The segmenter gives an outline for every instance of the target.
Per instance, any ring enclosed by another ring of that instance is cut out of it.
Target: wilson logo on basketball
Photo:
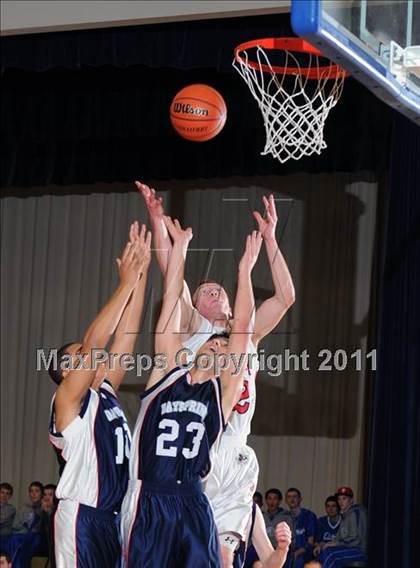
[[[189,103],[185,104],[175,102],[173,107],[173,111],[176,113],[192,114],[198,116],[208,116],[208,113],[209,114],[207,109],[193,106]]]
[[[203,142],[214,138],[222,129],[225,123],[227,113],[225,101],[221,95],[216,90],[209,86],[204,84],[193,84],[185,87],[179,91],[171,102],[170,109],[170,119],[173,127],[179,135],[188,140],[195,142]]]

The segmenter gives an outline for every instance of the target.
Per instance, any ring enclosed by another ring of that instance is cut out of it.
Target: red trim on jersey
[[[52,446],[55,448],[60,449],[58,450],[62,451],[62,447],[61,449],[56,443],[55,444],[52,438],[50,436],[49,440]]]
[[[239,399],[236,405],[234,406],[233,411],[235,411],[239,413],[240,414],[244,414],[249,410],[250,404],[249,400],[240,405],[241,401],[245,401],[250,398],[249,387],[248,388],[249,382],[246,378],[243,381],[243,390]]]

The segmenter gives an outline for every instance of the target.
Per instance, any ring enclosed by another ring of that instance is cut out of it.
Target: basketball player
[[[151,234],[147,233],[143,225],[139,235],[138,224],[134,223],[130,229],[130,238],[134,243],[128,242],[121,257],[117,260],[120,282],[108,302],[90,325],[81,343],[70,343],[58,351],[58,369],[50,368],[50,375],[58,385],[52,404],[50,427],[50,439],[57,453],[61,475],[56,492],[59,502],[54,522],[55,551],[57,568],[115,568],[120,558],[120,549],[116,519],[128,483],[128,463],[130,444],[130,432],[116,394],[125,373],[124,368],[118,363],[106,370],[103,364],[95,370],[93,350],[105,348],[111,336],[116,332],[110,353],[121,354],[128,353],[133,350],[142,310],[150,255]],[[71,369],[65,369],[71,360]]]
[[[206,486],[206,492],[212,504],[219,533],[224,568],[231,568],[234,552],[246,538],[246,528],[252,512],[252,497],[257,485],[259,469],[254,451],[246,444],[254,411],[256,398],[255,379],[258,366],[255,359],[247,370],[241,399],[235,407],[223,435],[215,464]],[[279,249],[275,235],[277,216],[274,199],[272,195],[268,198],[262,197],[265,208],[265,219],[256,211],[254,215],[265,244],[275,290],[274,295],[262,303],[256,312],[254,325],[248,348],[248,353],[256,353],[259,342],[276,327],[294,301],[294,287],[287,265]],[[185,346],[195,353],[204,342],[214,333],[230,329],[231,310],[226,292],[221,285],[215,282],[207,282],[198,287],[192,298],[185,282],[182,292],[181,329]],[[171,246],[163,218],[162,199],[157,197],[154,190],[136,181],[136,186],[143,196],[149,213],[157,257],[161,269],[164,275]]]
[[[211,447],[217,443],[222,430],[240,396],[243,383],[243,370],[254,301],[251,280],[251,272],[258,256],[262,240],[256,230],[247,238],[245,251],[239,264],[238,283],[231,334],[212,335],[198,351],[194,366],[188,371],[180,360],[182,345],[179,334],[181,321],[181,307],[179,299],[182,292],[186,253],[192,234],[191,229],[183,230],[178,222],[165,217],[164,222],[173,240],[173,244],[164,281],[163,303],[155,337],[155,352],[167,354],[167,369],[154,368],[141,399],[140,413],[136,424],[130,461],[130,477],[129,488],[123,504],[122,514],[123,553],[127,568],[220,568],[220,560],[218,539],[211,508],[202,488],[202,483],[211,469]],[[215,370],[215,360],[223,359],[219,373]]]

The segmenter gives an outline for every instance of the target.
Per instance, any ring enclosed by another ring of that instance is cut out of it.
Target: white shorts
[[[258,462],[254,450],[246,445],[237,445],[236,437],[223,435],[221,439],[221,443],[216,455],[213,468],[206,482],[205,491],[213,508],[216,525],[219,533],[230,532],[235,533],[240,536],[242,540],[246,540],[248,523],[252,514],[253,496],[257,486],[259,470]]]
[[[122,555],[125,561],[127,561],[127,553],[132,529],[135,522],[141,493],[141,487],[142,485],[140,480],[129,480],[127,490],[122,504],[120,518],[120,535],[122,550]]]

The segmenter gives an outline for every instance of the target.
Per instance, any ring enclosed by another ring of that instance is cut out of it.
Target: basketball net
[[[251,62],[245,48],[236,54],[233,65],[247,84],[263,115],[266,137],[266,143],[261,155],[271,155],[282,163],[290,159],[298,160],[302,157],[320,153],[327,145],[324,139],[324,126],[330,110],[335,106],[341,95],[346,72],[342,70],[337,72],[337,67],[331,61],[329,66],[320,65],[319,56],[309,53],[305,53],[309,63],[307,67],[303,68],[293,53],[287,50],[283,50],[285,62],[282,68],[272,66],[267,53],[260,45],[255,45],[256,53]],[[290,74],[289,80],[284,79]]]

